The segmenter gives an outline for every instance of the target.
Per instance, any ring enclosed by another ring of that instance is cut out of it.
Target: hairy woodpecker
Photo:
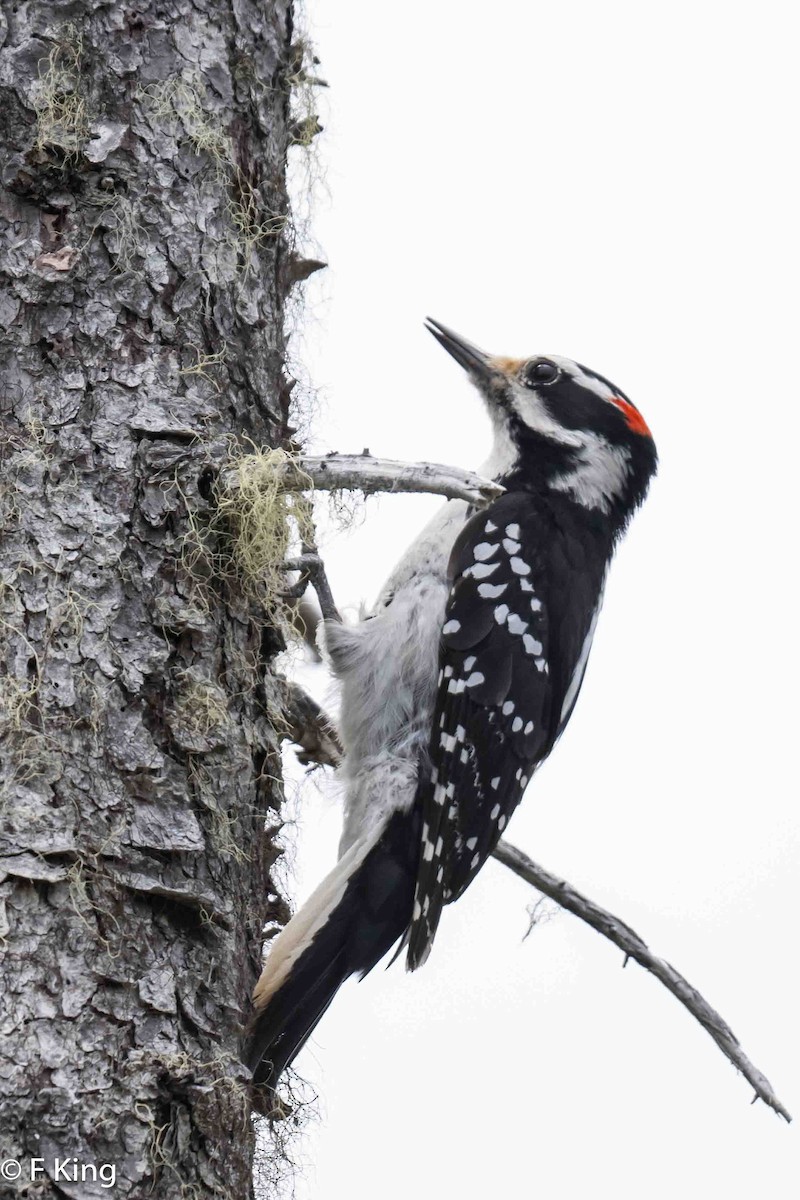
[[[495,846],[537,766],[546,758],[571,715],[582,681],[614,546],[646,492],[657,463],[652,435],[637,408],[607,379],[571,360],[557,356],[516,359],[489,356],[432,319],[428,330],[465,370],[484,398],[494,429],[494,447],[482,471],[507,489],[499,499],[477,512],[458,499],[447,502],[398,563],[370,616],[354,627],[326,622],[325,650],[341,685],[341,731],[344,747],[345,817],[339,862],[274,941],[257,987],[249,1055],[256,1083],[272,1087],[303,1045],[345,979],[356,972],[363,977],[400,938],[411,971],[426,961],[445,905],[461,896]]]

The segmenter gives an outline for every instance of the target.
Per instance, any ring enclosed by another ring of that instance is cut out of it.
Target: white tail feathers
[[[279,934],[272,942],[267,960],[253,993],[253,1001],[257,1010],[263,1010],[289,976],[293,965],[322,929],[343,898],[349,880],[378,840],[382,830],[378,826],[354,843]]]

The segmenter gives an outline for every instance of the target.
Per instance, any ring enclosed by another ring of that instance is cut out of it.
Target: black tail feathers
[[[346,977],[341,968],[343,951],[334,954],[332,961],[325,963],[315,944],[301,958],[287,980],[270,1000],[264,1011],[256,1016],[252,1022],[247,1061],[253,1075],[253,1084],[273,1090],[286,1067],[290,1065],[312,1033]]]
[[[332,891],[328,912],[316,893],[292,920],[298,922],[308,918],[307,910],[316,902],[320,907],[319,919],[312,923],[312,932],[289,968],[288,973],[251,1024],[247,1058],[256,1085],[274,1090],[283,1071],[290,1065],[318,1024],[343,982],[352,974],[366,975],[406,931],[410,922],[419,849],[418,819],[415,813],[394,813],[375,844]],[[271,953],[278,953],[277,939]]]

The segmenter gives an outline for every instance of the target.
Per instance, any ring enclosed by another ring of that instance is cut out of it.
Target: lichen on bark
[[[286,908],[272,877],[281,800],[279,694],[270,663],[281,642],[250,589],[237,587],[235,565],[214,522],[214,478],[244,436],[259,446],[289,448],[292,436],[283,326],[285,292],[294,277],[285,177],[286,149],[294,137],[288,92],[296,61],[288,0],[31,0],[23,5],[3,0],[0,22],[0,257],[0,712],[3,774],[0,784],[1,1155],[45,1160],[39,1196],[107,1196],[101,1182],[52,1180],[54,1158],[116,1165],[115,1195],[200,1198],[250,1195],[253,1137],[248,1079],[238,1057],[264,922],[284,920]],[[189,556],[186,547],[197,528],[211,529],[212,553]]]

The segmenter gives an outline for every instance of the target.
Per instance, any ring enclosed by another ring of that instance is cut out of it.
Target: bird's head
[[[483,470],[508,488],[546,488],[565,494],[584,507],[610,515],[621,529],[644,496],[657,464],[655,444],[644,418],[623,392],[602,376],[572,360],[554,355],[517,359],[489,355],[436,321],[428,319],[427,329],[467,373],[484,398],[495,430],[495,447]]]

